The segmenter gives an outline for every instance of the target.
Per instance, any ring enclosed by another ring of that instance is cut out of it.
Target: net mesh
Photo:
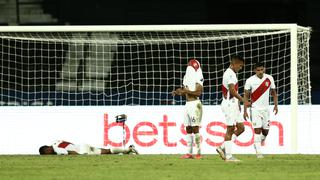
[[[289,104],[291,96],[290,91],[290,30],[261,30],[257,31],[181,31],[171,32],[167,31],[137,32],[49,32],[28,33],[0,32],[0,56],[2,60],[0,64],[0,100],[2,105],[22,105],[27,106],[38,105],[159,105],[184,104],[185,100],[183,97],[171,97],[171,91],[180,86],[185,72],[188,59],[195,58],[201,63],[204,79],[204,91],[201,97],[204,104],[211,105],[221,104],[222,96],[220,90],[223,72],[229,67],[229,60],[232,55],[239,54],[245,58],[245,67],[238,75],[240,93],[243,93],[243,87],[245,79],[253,75],[252,69],[255,62],[260,61],[265,63],[267,73],[274,77],[279,97],[279,104]],[[309,49],[310,32],[306,30],[298,30],[298,104],[310,104]]]

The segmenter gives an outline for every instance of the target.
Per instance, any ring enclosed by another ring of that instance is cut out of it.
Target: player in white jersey
[[[241,70],[244,64],[244,60],[240,55],[235,55],[231,57],[230,67],[224,72],[223,77],[222,87],[223,99],[221,105],[222,110],[225,116],[227,128],[225,136],[225,140],[222,146],[216,148],[216,150],[219,154],[222,159],[228,162],[235,162],[240,161],[233,156],[232,155],[232,144],[238,136],[244,132],[244,126],[243,121],[245,121],[241,118],[240,107],[240,102],[248,103],[247,106],[251,105],[247,102],[244,102],[244,98],[238,94],[238,81],[236,73]],[[235,127],[237,127],[236,129],[235,131]]]
[[[57,140],[50,146],[45,145],[40,147],[39,150],[40,155],[90,155],[111,154],[117,154],[121,153],[126,154],[133,153],[138,154],[138,152],[133,145],[130,145],[128,149],[118,148],[106,149],[93,147],[87,144],[75,144],[65,141],[61,140]]]
[[[203,89],[203,81],[204,81],[201,67],[199,62],[195,59],[189,60],[185,75],[183,81],[183,87],[179,88],[172,92],[173,96],[177,95],[186,97],[186,101],[184,119],[184,126],[186,127],[187,135],[187,153],[180,158],[186,159],[193,158],[193,141],[194,139],[197,149],[196,153],[195,158],[198,159],[202,158],[201,154],[200,139],[199,129],[201,124],[202,114],[202,104],[199,98],[201,96]]]
[[[276,115],[278,112],[278,99],[274,80],[272,76],[264,73],[265,71],[264,65],[258,61],[254,67],[255,74],[246,80],[245,87],[245,94],[244,99],[248,100],[250,96],[251,104],[252,104],[250,109],[251,115],[251,119],[255,134],[254,135],[254,145],[256,152],[258,158],[263,158],[261,150],[261,145],[264,144],[265,139],[268,134],[270,126],[269,109],[269,101],[270,91],[271,89],[271,94],[273,98],[274,106],[273,110]],[[249,117],[247,112],[247,108],[245,105],[244,110],[244,115],[243,115],[245,119]]]

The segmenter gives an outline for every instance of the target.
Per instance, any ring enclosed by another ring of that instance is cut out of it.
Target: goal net
[[[229,60],[232,55],[237,54],[245,57],[245,67],[238,75],[240,93],[243,93],[244,80],[252,75],[254,62],[261,61],[266,65],[266,73],[273,75],[279,96],[279,104],[290,104],[294,98],[298,104],[311,104],[309,65],[309,49],[310,29],[291,24],[285,25],[223,25],[175,26],[88,26],[32,27],[0,27],[0,99],[1,105],[21,105],[25,106],[38,105],[159,105],[184,104],[185,99],[181,97],[171,97],[171,91],[180,86],[185,72],[188,59],[195,58],[201,63],[204,79],[204,90],[201,99],[205,105],[218,105],[222,99],[221,86],[223,73],[229,65]],[[296,86],[296,92],[291,88]],[[293,87],[291,82],[296,83]]]

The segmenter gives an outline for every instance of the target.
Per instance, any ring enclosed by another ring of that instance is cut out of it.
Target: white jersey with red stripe
[[[196,85],[197,83],[203,86],[203,82],[204,80],[202,70],[201,68],[195,69],[191,66],[188,66],[186,70],[186,73],[183,79],[183,85],[191,91],[195,91],[196,89]]]
[[[229,89],[229,84],[234,84],[235,86],[235,90],[238,91],[238,81],[236,73],[230,68],[229,68],[224,72],[223,76],[222,85],[222,91],[224,99],[234,99],[232,98],[236,99],[236,98],[231,96]]]
[[[78,153],[80,153],[80,149],[79,145],[75,145],[69,142],[61,140],[58,140],[54,142],[52,146],[54,150],[54,152],[58,154],[59,155],[67,155],[68,153],[68,151],[74,151]]]
[[[259,109],[268,109],[269,105],[269,103],[270,89],[274,89],[276,88],[274,80],[272,76],[265,73],[261,79],[256,75],[254,75],[247,79],[245,85],[245,90],[251,91],[250,92],[250,96],[252,105],[251,106],[252,108]]]

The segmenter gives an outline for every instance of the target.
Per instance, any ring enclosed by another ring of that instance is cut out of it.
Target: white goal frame
[[[293,153],[297,153],[297,128],[298,86],[298,65],[297,67],[298,59],[298,43],[297,45],[298,30],[304,30],[311,31],[311,28],[307,27],[298,26],[297,24],[220,24],[218,25],[120,25],[106,26],[102,25],[96,26],[4,26],[0,27],[0,32],[89,32],[109,32],[116,31],[120,32],[124,31],[128,32],[135,31],[193,31],[209,30],[214,31],[249,30],[290,30],[291,66],[290,75],[291,89],[291,93],[290,97],[291,101],[291,123],[292,125],[291,130],[292,140],[291,144]],[[311,96],[309,101],[311,103]],[[309,67],[309,61],[308,64]]]

